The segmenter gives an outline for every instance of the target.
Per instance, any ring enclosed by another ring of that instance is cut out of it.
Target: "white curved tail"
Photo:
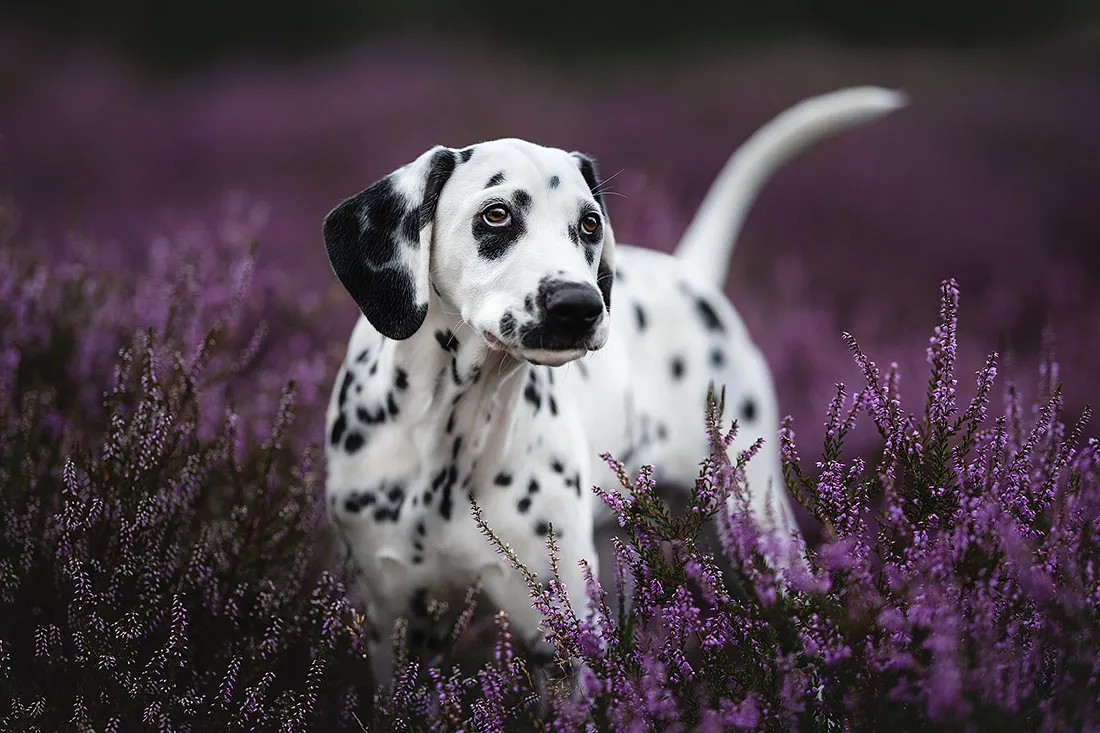
[[[734,152],[714,181],[675,250],[675,254],[699,275],[720,288],[725,283],[731,254],[744,221],[762,186],[778,168],[813,143],[854,126],[875,120],[905,105],[908,97],[902,92],[874,86],[863,86],[842,89],[806,99],[782,112],[758,130]]]

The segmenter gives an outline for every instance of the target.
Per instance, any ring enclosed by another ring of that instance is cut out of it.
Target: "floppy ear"
[[[324,241],[331,267],[339,280],[377,331],[387,338],[401,340],[408,338],[419,329],[426,316],[429,297],[429,261],[435,210],[441,190],[455,168],[456,151],[442,146],[435,146],[411,162],[336,206],[325,218],[323,228]]]
[[[610,312],[611,302],[611,293],[614,277],[615,251],[615,239],[608,212],[599,189],[600,184],[594,160],[590,157],[580,152],[572,152],[571,155],[576,162],[584,179],[604,216],[604,240],[597,272],[597,284],[602,294],[606,310]]]

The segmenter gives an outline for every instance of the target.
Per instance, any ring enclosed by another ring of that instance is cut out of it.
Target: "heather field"
[[[800,44],[657,65],[552,68],[479,50],[412,43],[372,47],[290,66],[240,62],[170,79],[143,75],[106,54],[0,35],[0,679],[0,730],[573,730],[1100,729],[1100,456],[1085,406],[1099,402],[1100,85],[1095,48],[1064,45],[966,56],[916,51],[848,51]],[[608,206],[619,241],[670,250],[726,156],[766,119],[805,96],[862,82],[902,88],[912,105],[886,120],[826,142],[785,168],[766,188],[739,241],[727,289],[774,368],[781,412],[794,418],[778,437],[808,536],[819,551],[783,595],[763,561],[770,548],[743,519],[718,517],[727,575],[694,545],[700,522],[737,486],[719,449],[727,425],[710,425],[712,450],[688,521],[668,522],[643,475],[627,508],[607,499],[629,528],[619,561],[635,581],[633,615],[579,619],[554,611],[555,586],[535,592],[562,653],[585,661],[579,697],[568,699],[524,667],[500,618],[490,663],[475,676],[408,666],[376,706],[367,687],[361,619],[345,598],[345,573],[328,553],[319,479],[322,408],[356,310],[329,272],[319,230],[330,207],[430,147],[513,135],[594,155],[613,184]]]

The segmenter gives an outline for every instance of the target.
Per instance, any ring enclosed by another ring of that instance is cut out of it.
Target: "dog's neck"
[[[436,451],[443,440],[448,448],[456,435],[465,435],[464,451],[480,454],[486,435],[497,430],[509,431],[531,364],[489,347],[484,339],[433,293],[423,325],[408,340],[384,340],[376,379],[393,379],[400,371],[409,382],[396,423],[416,428],[415,432],[428,442],[420,447],[426,452]]]

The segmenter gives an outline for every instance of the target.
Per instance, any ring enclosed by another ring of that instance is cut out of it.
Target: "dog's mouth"
[[[504,351],[509,351],[508,347],[498,338],[488,330],[483,330],[482,335],[491,348]]]
[[[585,356],[591,349],[583,345],[578,345],[561,348],[534,348],[526,347],[521,344],[511,345],[504,342],[488,330],[484,330],[481,334],[491,349],[504,352],[514,357],[537,365],[554,366],[560,366]]]

